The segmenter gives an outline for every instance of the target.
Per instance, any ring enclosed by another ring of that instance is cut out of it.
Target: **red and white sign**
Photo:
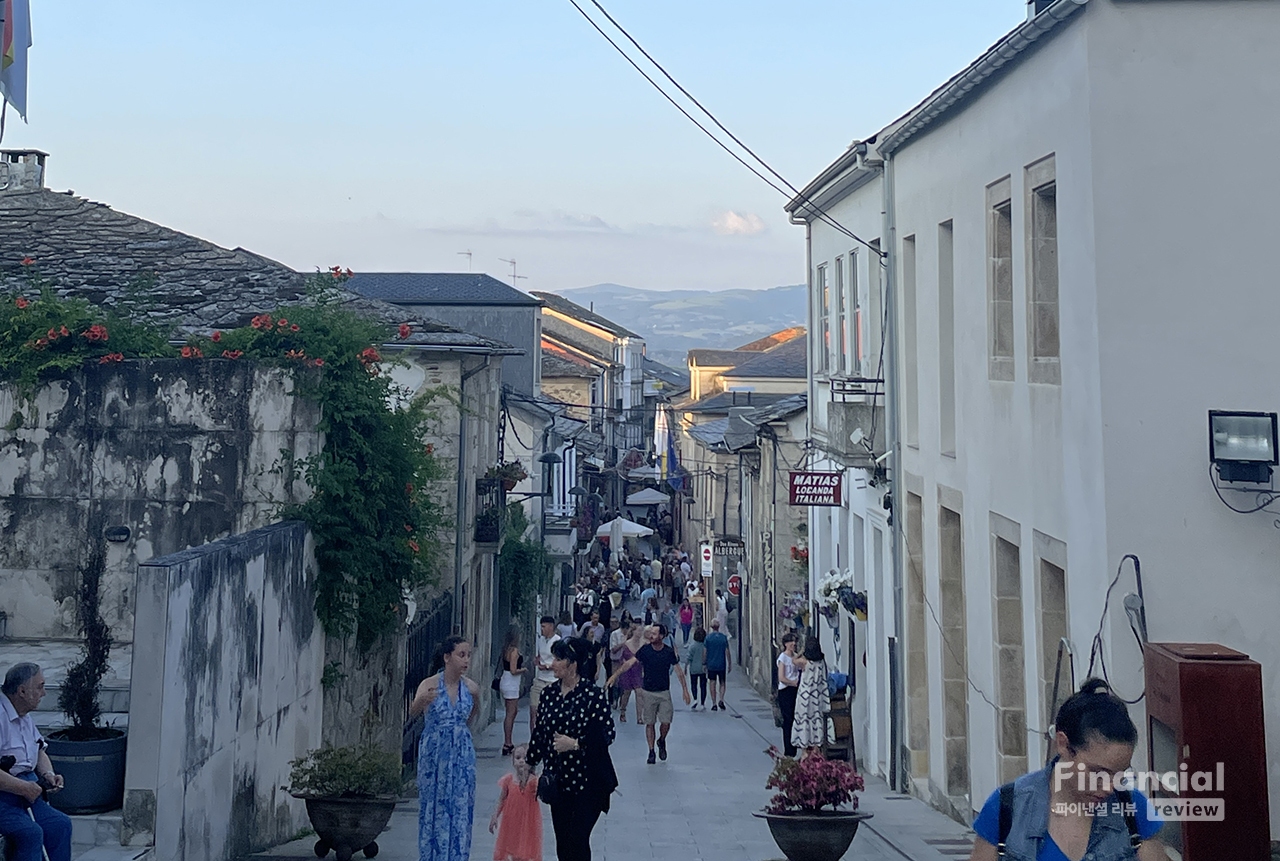
[[[713,573],[713,546],[709,543],[702,543],[700,546],[700,553],[701,561],[700,574],[704,577],[710,577]]]
[[[843,504],[842,482],[843,472],[821,472],[791,471],[790,476],[790,506],[815,506],[838,507]]]
[[[727,583],[728,592],[735,597],[740,596],[742,581],[740,576],[736,574],[729,576]]]

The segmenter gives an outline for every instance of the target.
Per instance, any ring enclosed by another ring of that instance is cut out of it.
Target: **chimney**
[[[44,176],[45,164],[48,154],[37,150],[6,150],[0,150],[0,192],[23,192],[44,189]]]
[[[1027,0],[1027,19],[1030,20],[1053,4],[1054,0]]]

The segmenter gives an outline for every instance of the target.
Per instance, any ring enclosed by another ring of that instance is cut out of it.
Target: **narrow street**
[[[612,755],[621,782],[610,813],[602,818],[593,835],[593,857],[605,861],[647,861],[651,859],[772,861],[781,857],[765,822],[750,815],[764,806],[770,794],[763,786],[772,765],[764,750],[780,740],[769,704],[745,686],[745,676],[735,671],[726,701],[729,713],[691,711],[679,705],[669,738],[670,759],[647,766],[643,727],[634,723],[634,710],[618,728]],[[860,808],[876,815],[861,827],[846,858],[873,861],[941,861],[967,858],[972,840],[971,832],[919,801],[890,792],[882,781],[868,779]],[[500,722],[492,724],[477,738],[478,767],[475,835],[471,858],[484,861],[492,857],[494,838],[486,828],[497,797],[497,780],[510,766],[500,755],[502,730]],[[417,804],[408,800],[397,809],[388,831],[379,838],[380,857],[408,860],[417,856]],[[312,858],[313,838],[303,838],[255,858]],[[550,818],[544,807],[544,860],[556,858]],[[527,739],[527,709],[523,708],[516,729],[516,742]]]

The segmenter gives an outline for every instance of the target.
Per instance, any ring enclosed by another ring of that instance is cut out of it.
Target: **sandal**
[[[512,755],[514,749],[514,745],[508,745],[504,744],[502,748],[502,753],[500,754],[504,757]]]
[[[625,713],[622,713],[619,718],[619,722],[621,723],[625,723],[626,721],[626,717]]]

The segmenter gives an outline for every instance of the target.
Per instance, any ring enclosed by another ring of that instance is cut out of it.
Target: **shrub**
[[[780,755],[775,747],[770,747],[767,752],[774,761],[775,766],[766,783],[766,788],[778,790],[771,800],[767,809],[769,813],[802,812],[815,812],[826,806],[836,809],[843,804],[850,804],[853,810],[857,809],[857,798],[855,793],[865,788],[863,778],[846,762],[829,760],[819,754],[807,755],[798,760]]]
[[[402,787],[400,756],[372,746],[355,746],[341,747],[325,746],[309,752],[306,756],[291,762],[290,783],[286,790],[295,795],[319,797],[374,798],[392,796],[398,797]]]

